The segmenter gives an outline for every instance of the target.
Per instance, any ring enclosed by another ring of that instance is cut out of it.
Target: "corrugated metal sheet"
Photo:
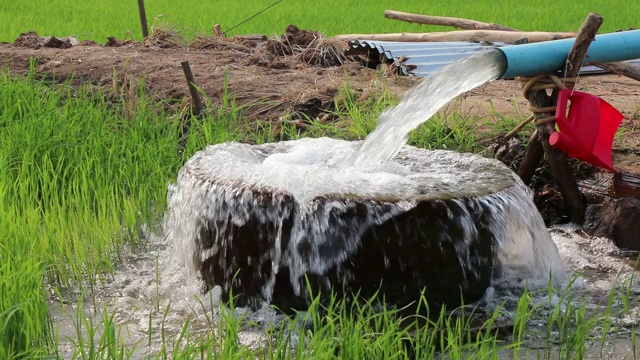
[[[347,55],[362,55],[366,60],[366,66],[375,68],[382,64],[387,65],[395,64],[400,74],[424,77],[444,66],[462,58],[478,52],[485,51],[498,47],[509,46],[518,46],[510,44],[482,42],[484,43],[464,42],[399,42],[381,41],[356,40],[348,42],[350,47],[347,51]],[[581,69],[581,74],[589,74],[606,73],[606,71],[594,66],[586,66]],[[629,62],[640,66],[640,59]],[[402,57],[404,61],[399,61]]]

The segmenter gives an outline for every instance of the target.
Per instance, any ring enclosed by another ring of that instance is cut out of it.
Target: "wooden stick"
[[[555,40],[576,37],[577,33],[545,32],[531,32],[476,30],[461,30],[459,31],[423,33],[399,33],[377,34],[346,34],[334,36],[338,40],[344,41],[357,40],[392,41],[407,42],[435,42],[458,41],[492,41],[512,43],[526,38],[529,43]]]
[[[566,66],[565,67],[565,77],[570,78],[577,77],[584,62],[585,57],[591,42],[595,40],[595,37],[599,28],[603,22],[603,18],[599,15],[594,13],[589,13],[581,28],[569,54]]]
[[[526,147],[524,157],[518,169],[518,175],[527,186],[531,181],[540,162],[544,154],[544,150],[540,141],[538,137],[537,131],[534,131],[529,140]]]
[[[192,99],[194,109],[194,113],[198,118],[203,112],[203,107],[201,101],[190,66],[188,61],[182,61],[181,64],[187,80],[190,92]]]
[[[518,30],[493,23],[487,23],[468,19],[449,17],[422,15],[391,10],[386,10],[384,13],[385,18],[398,20],[413,23],[444,26],[449,26],[467,30],[491,30],[514,31]]]
[[[147,21],[144,0],[138,0],[138,4],[139,14],[142,30],[143,37],[145,38],[149,36],[148,24]]]
[[[583,224],[586,207],[574,176],[568,164],[566,154],[558,150],[549,144],[549,135],[555,131],[555,123],[544,123],[536,126],[539,140],[552,173],[558,182],[563,199],[569,210],[572,223]],[[593,40],[603,20],[601,16],[591,13],[585,20],[569,54],[565,70],[566,77],[577,77],[590,44]],[[543,91],[532,90],[528,91],[527,97],[532,106],[539,108],[556,105],[558,91],[556,89],[551,97]],[[536,119],[553,116],[553,113],[535,112]],[[525,173],[524,168],[530,168],[532,164],[523,162],[519,173]],[[527,145],[527,150],[538,146],[534,141]],[[527,160],[536,163],[540,160],[533,157]]]
[[[596,66],[612,73],[628,77],[635,80],[640,81],[640,66],[628,63],[621,62],[613,63],[602,63],[592,62],[587,64]]]
[[[219,24],[215,24],[213,27],[213,31],[215,36],[221,36],[223,35],[221,29],[221,25]]]
[[[512,130],[504,136],[505,141],[506,140],[512,137],[518,133],[523,128],[535,119],[536,118],[532,115],[523,121]]]

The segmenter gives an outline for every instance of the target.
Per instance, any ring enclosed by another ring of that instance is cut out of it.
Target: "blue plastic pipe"
[[[564,68],[566,60],[576,38],[574,38],[528,44],[507,46],[498,48],[505,55],[507,63],[507,69],[501,78],[512,78],[522,76],[530,76],[558,71]],[[584,63],[592,62],[609,63],[636,59],[640,58],[640,30],[626,31],[597,35],[590,45]]]

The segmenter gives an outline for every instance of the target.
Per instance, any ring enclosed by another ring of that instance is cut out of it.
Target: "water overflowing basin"
[[[398,105],[380,114],[378,127],[362,143],[323,138],[254,145],[229,142],[210,146],[194,155],[183,167],[169,196],[167,236],[190,269],[201,276],[205,291],[220,285],[225,299],[234,294],[239,303],[256,307],[262,301],[270,302],[284,310],[305,307],[309,301],[308,291],[325,294],[331,289],[341,294],[355,291],[367,298],[379,291],[386,301],[401,305],[418,300],[422,291],[432,305],[468,303],[480,299],[493,282],[506,277],[520,281],[547,284],[550,276],[557,285],[564,280],[565,274],[561,259],[527,188],[514,173],[498,161],[476,155],[442,150],[433,151],[407,146],[408,134],[458,95],[499,77],[505,72],[506,60],[501,52],[495,50],[470,56],[439,70],[406,93]]]
[[[303,307],[308,303],[307,285],[315,292],[332,289],[340,294],[353,291],[370,298],[378,289],[387,302],[403,305],[418,299],[422,290],[430,303],[454,305],[478,300],[495,279],[511,275],[523,280],[539,279],[546,285],[549,273],[558,284],[565,276],[562,262],[528,190],[515,174],[499,161],[472,154],[441,150],[426,150],[404,145],[395,158],[364,169],[345,169],[343,162],[361,148],[362,143],[325,138],[253,145],[231,142],[210,146],[194,155],[183,167],[169,197],[168,236],[191,269],[202,277],[205,290],[221,285],[226,300],[230,293],[237,297],[238,304],[255,305],[267,301],[285,310]]]

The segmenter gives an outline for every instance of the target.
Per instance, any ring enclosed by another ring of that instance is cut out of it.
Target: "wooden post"
[[[187,80],[190,92],[192,98],[193,108],[194,113],[198,118],[203,112],[203,107],[201,101],[190,66],[188,61],[182,61],[181,64]]]
[[[543,153],[555,178],[557,179],[563,199],[569,209],[571,220],[577,224],[583,224],[586,206],[572,172],[567,161],[567,155],[551,146],[548,141],[550,134],[555,131],[555,123],[544,123],[536,126],[537,138],[531,138],[527,146],[524,159],[519,170],[519,174],[525,183],[530,182],[533,170],[537,166]],[[568,57],[564,72],[567,78],[576,77],[579,73],[589,46],[603,21],[601,16],[591,13],[587,17],[581,28]],[[548,96],[545,91],[537,91],[531,88],[526,95],[531,105],[537,108],[551,107],[556,105],[558,91],[554,90],[552,96]],[[536,119],[554,116],[552,112],[534,112]],[[540,151],[540,146],[544,151]]]
[[[530,183],[537,168],[544,154],[544,150],[538,136],[537,129],[531,136],[528,142],[525,151],[524,157],[519,167],[518,171],[518,175],[526,185]]]
[[[221,36],[223,35],[221,29],[221,25],[219,24],[215,24],[213,27],[213,31],[215,36]]]
[[[142,30],[143,37],[145,38],[149,36],[148,24],[147,21],[144,0],[138,0],[138,6],[139,14]]]

